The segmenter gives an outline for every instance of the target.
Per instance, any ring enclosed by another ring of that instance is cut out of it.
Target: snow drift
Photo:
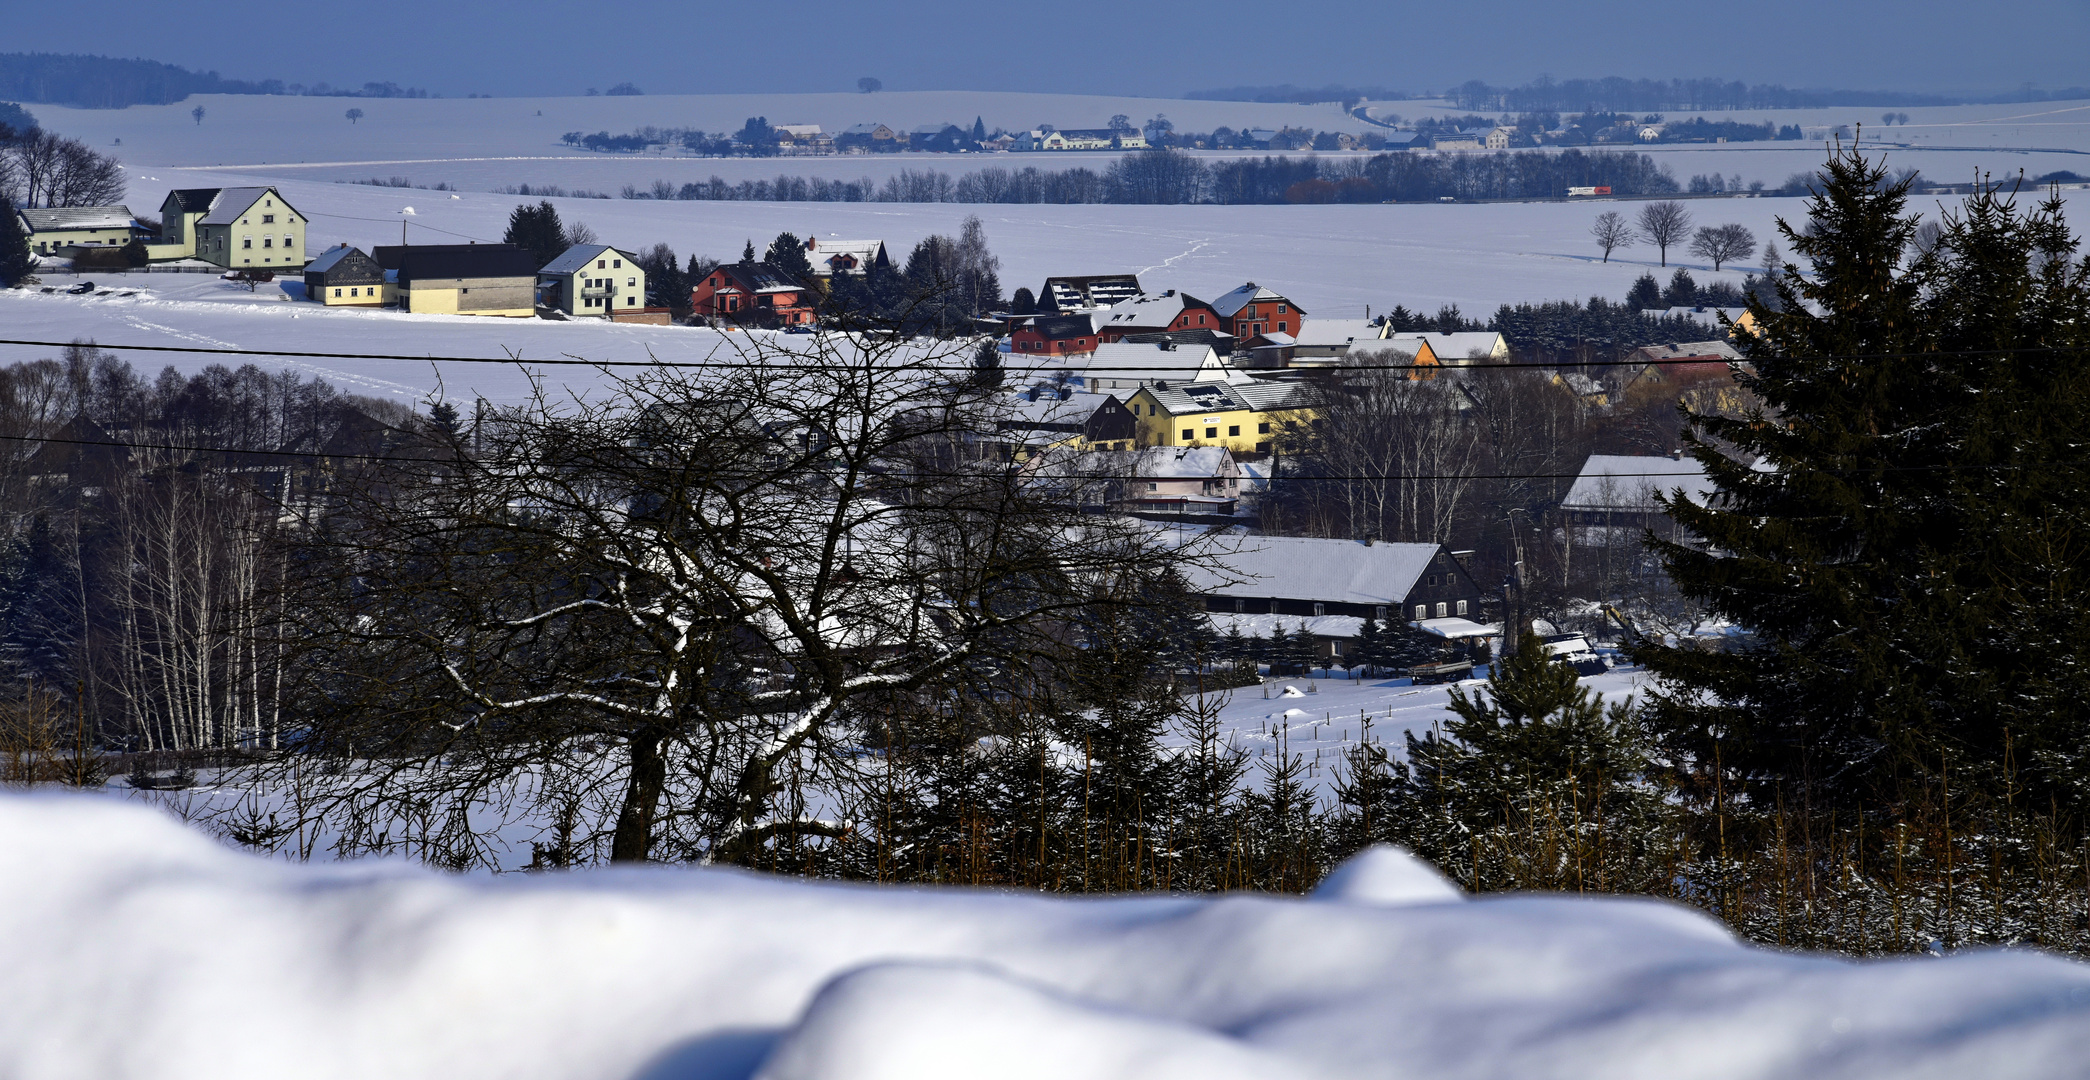
[[[1391,849],[1366,853],[1308,900],[1254,896],[1066,901],[1028,895],[810,884],[731,871],[655,868],[492,878],[447,876],[402,864],[291,865],[236,853],[156,812],[105,798],[0,797],[0,915],[7,938],[0,988],[0,1077],[573,1077],[669,1080],[1009,1077],[2047,1077],[2090,1074],[2090,967],[2035,953],[1990,951],[1937,959],[1862,963],[1749,949],[1699,914],[1656,902],[1527,895],[1470,902],[1428,868]]]

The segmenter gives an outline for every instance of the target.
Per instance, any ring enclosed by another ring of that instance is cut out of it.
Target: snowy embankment
[[[2090,968],[2044,955],[1993,951],[1926,960],[1861,963],[1744,948],[1708,919],[1664,903],[1529,895],[1468,902],[1429,870],[1388,849],[1361,856],[1308,900],[1258,896],[1070,901],[984,892],[814,885],[726,870],[650,869],[493,878],[447,876],[398,864],[290,865],[237,854],[145,808],[80,797],[0,798],[0,917],[9,923],[0,983],[0,1075],[31,1077],[542,1077],[635,1078],[1236,1077],[2048,1077],[2084,1074],[2090,1059]]]

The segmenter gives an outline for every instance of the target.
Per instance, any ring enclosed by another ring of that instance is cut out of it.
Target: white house
[[[612,319],[621,314],[637,314],[646,308],[646,277],[633,254],[601,243],[573,246],[537,272],[538,302],[543,306],[555,308],[570,316]]]

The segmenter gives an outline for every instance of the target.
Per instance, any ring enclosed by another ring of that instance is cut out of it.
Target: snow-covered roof
[[[303,267],[305,273],[324,273],[332,268],[351,253],[357,253],[358,249],[344,243],[326,251]]]
[[[590,264],[607,254],[612,253],[629,263],[636,265],[636,255],[608,245],[599,244],[574,245],[539,270],[540,274],[554,276],[570,274],[588,268]]]
[[[1165,348],[1159,344],[1116,342],[1100,344],[1088,357],[1062,357],[1063,365],[1069,368],[1091,389],[1118,389],[1163,383],[1225,382],[1242,375],[1226,364],[1216,350],[1201,344],[1180,344]]]
[[[1241,410],[1268,411],[1274,409],[1302,407],[1304,403],[1298,383],[1251,381],[1241,382],[1205,381],[1167,387],[1149,386],[1145,389],[1160,408],[1171,416]]]
[[[126,205],[24,209],[18,212],[33,233],[68,230],[125,229],[136,227],[136,221]]]
[[[1187,307],[1201,308],[1209,306],[1193,296],[1172,289],[1160,294],[1140,295],[1119,302],[1102,314],[1100,321],[1101,328],[1106,330],[1165,329],[1171,326]]]
[[[1665,360],[1713,358],[1730,361],[1738,361],[1744,358],[1725,340],[1712,340],[1695,342],[1662,344],[1645,346],[1639,351],[1646,359]]]
[[[1426,341],[1439,361],[1446,364],[1457,364],[1474,357],[1502,358],[1508,355],[1508,346],[1500,333],[1489,331],[1469,332],[1426,332],[1398,333],[1390,336],[1389,341]]]
[[[1263,344],[1257,347],[1273,347],[1278,348],[1291,347],[1297,344],[1296,340],[1291,334],[1281,331],[1269,331],[1256,336]]]
[[[885,243],[881,240],[855,240],[810,238],[807,242],[806,255],[815,275],[830,276],[835,273],[864,275],[872,265],[890,266],[890,262]]]
[[[1202,447],[1151,447],[1137,452],[1133,475],[1153,479],[1206,479],[1239,474],[1231,454],[1224,446]]]
[[[1649,456],[1591,455],[1560,505],[1563,510],[1641,512],[1656,510],[1652,495],[1658,492],[1666,494],[1681,486],[1689,500],[1702,506],[1714,491],[1696,459]]]
[[[273,188],[263,187],[239,187],[219,189],[209,212],[199,221],[198,225],[228,225],[234,223],[240,214],[248,210],[266,194],[273,194]]]
[[[1499,636],[1503,630],[1499,624],[1482,624],[1460,617],[1446,617],[1421,620],[1414,625],[1425,632],[1448,639],[1458,639]]]
[[[1059,392],[1061,388],[1049,385],[1016,392],[1008,404],[1004,424],[1014,426],[1049,425],[1078,425],[1086,423],[1098,409],[1117,399],[1111,394],[1072,390],[1063,398]],[[1036,398],[1032,400],[1032,389],[1036,389]]]
[[[1305,347],[1344,347],[1356,342],[1377,339],[1380,327],[1361,319],[1316,319],[1306,323],[1294,337],[1298,346]]]
[[[1253,282],[1247,282],[1242,286],[1230,291],[1213,301],[1211,306],[1221,317],[1230,317],[1244,307],[1253,302],[1289,302],[1282,296]]]
[[[1266,597],[1367,605],[1400,605],[1441,549],[1440,545],[1424,543],[1364,543],[1360,541],[1296,537],[1228,536],[1212,541],[1213,566],[1193,565],[1185,571],[1193,591],[1227,596]]]

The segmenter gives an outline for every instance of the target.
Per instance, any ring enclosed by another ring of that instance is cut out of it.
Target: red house
[[[812,324],[816,317],[805,287],[787,273],[761,261],[719,265],[691,289],[691,306],[696,317],[767,327]]]
[[[1071,315],[1043,315],[1027,318],[1012,333],[1012,351],[1019,356],[1064,355],[1080,355],[1094,352],[1101,339],[1096,326],[1096,317],[1088,312]]]
[[[1286,298],[1253,282],[1247,283],[1212,302],[1211,309],[1228,322],[1225,329],[1238,339],[1243,340],[1273,332],[1287,334],[1296,338],[1303,326],[1305,312]]]

